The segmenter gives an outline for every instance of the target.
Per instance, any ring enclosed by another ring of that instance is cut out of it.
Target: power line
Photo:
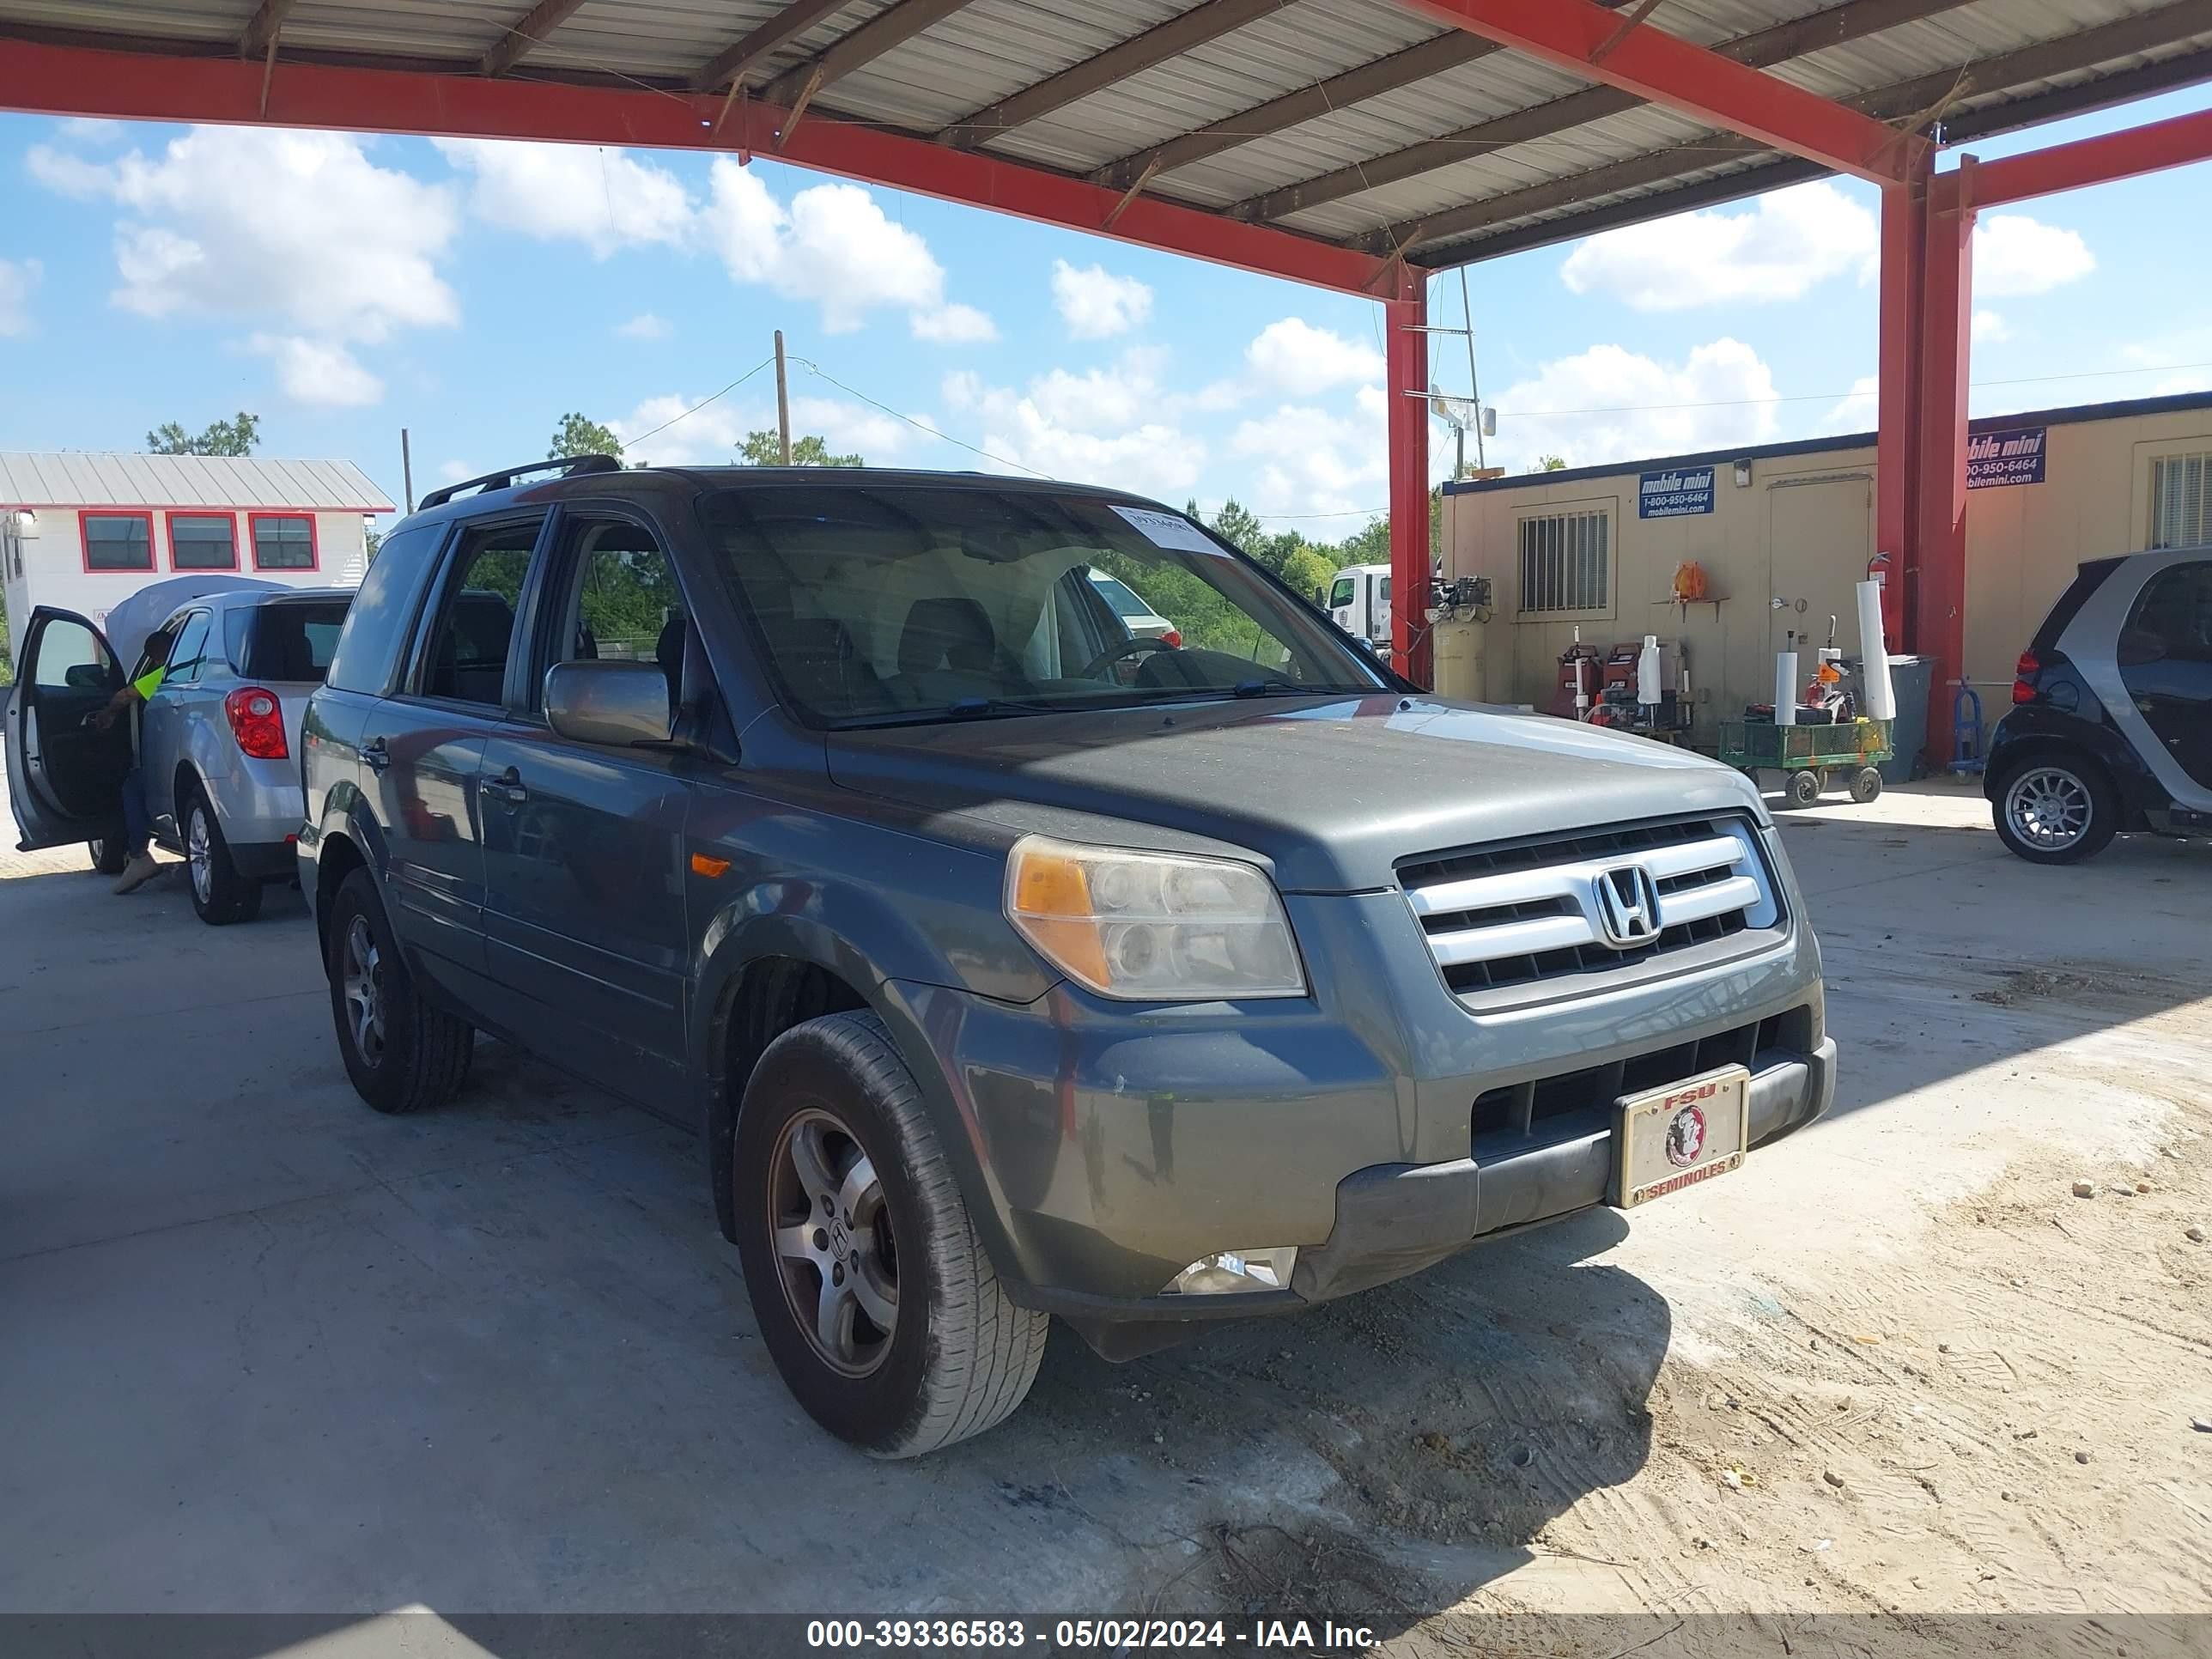
[[[773,361],[772,356],[758,363],[717,392],[648,431],[628,441],[626,447],[634,447],[655,435],[715,402],[761,371]]]
[[[1053,476],[1012,458],[1000,456],[955,437],[930,424],[923,422],[839,380],[811,360],[795,356],[791,358],[812,374],[864,403],[926,434],[1005,466],[1017,469],[1051,482]]]

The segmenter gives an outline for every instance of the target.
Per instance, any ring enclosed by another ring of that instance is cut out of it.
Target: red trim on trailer
[[[1623,33],[1621,15],[1583,0],[1396,0],[1401,8],[1493,40],[1583,77],[1624,89],[1652,102],[1880,185],[1905,179],[1927,147],[1925,142],[1775,76],[1732,60],[1643,22]]]
[[[231,58],[117,51],[9,40],[0,54],[0,108],[56,114],[448,136],[517,138],[718,152],[770,153],[787,163],[1348,293],[1374,293],[1388,272],[1385,263],[1363,252],[1142,195],[1122,206],[1123,192],[977,151],[969,153],[811,111],[776,150],[782,108],[742,100],[716,132],[721,97],[397,70],[280,62],[263,105],[262,64]]]
[[[134,508],[79,508],[78,513],[80,550],[85,574],[129,574],[156,573],[160,567],[159,552],[154,530],[154,515],[150,510]],[[90,520],[109,518],[137,519],[146,525],[148,561],[143,566],[95,567],[89,561],[90,541],[85,525]]]
[[[1975,165],[1972,206],[1986,208],[2132,177],[2212,159],[2212,111],[2203,111]],[[1955,197],[1961,173],[1938,174],[1937,187]]]
[[[272,512],[254,511],[247,514],[247,540],[252,550],[252,568],[257,571],[295,572],[302,570],[320,572],[319,531],[315,515],[311,513]],[[260,562],[257,526],[264,520],[304,520],[308,527],[310,563],[306,566],[264,566]]]
[[[240,544],[238,514],[234,510],[207,508],[173,508],[163,510],[163,530],[168,550],[169,568],[173,573],[229,569],[234,571],[240,569]],[[231,559],[228,566],[202,566],[179,567],[176,562],[175,520],[181,518],[228,519],[231,528]]]

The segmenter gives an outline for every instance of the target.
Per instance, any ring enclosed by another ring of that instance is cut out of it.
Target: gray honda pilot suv
[[[991,1427],[1024,1397],[1055,1314],[1110,1358],[1144,1353],[1218,1317],[1279,1314],[1410,1273],[1485,1238],[1603,1203],[1628,1207],[1738,1169],[1747,1149],[1818,1116],[1834,1088],[1817,946],[1767,813],[1741,775],[1672,748],[1558,720],[1436,700],[1396,678],[1304,602],[1182,514],[1114,491],[973,476],[757,469],[634,470],[590,457],[438,490],[384,540],[306,719],[300,861],[322,941],[339,1048],[356,1090],[382,1112],[433,1107],[463,1085],[479,1030],[697,1130],[718,1223],[737,1249],[763,1339],[799,1400],[829,1429],[878,1455],[914,1455]],[[1173,624],[1172,635],[1130,632],[1091,574],[1108,574]]]

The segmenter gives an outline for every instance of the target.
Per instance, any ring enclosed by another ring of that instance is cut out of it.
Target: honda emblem
[[[1605,941],[1617,950],[1638,949],[1651,944],[1660,933],[1658,894],[1652,877],[1642,865],[1619,866],[1599,873],[1593,882],[1596,914]]]

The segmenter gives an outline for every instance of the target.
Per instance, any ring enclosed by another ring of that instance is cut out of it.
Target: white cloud
[[[1073,337],[1080,339],[1108,338],[1140,326],[1151,315],[1153,289],[1139,279],[1112,275],[1097,264],[1079,270],[1061,258],[1054,261],[1051,285],[1057,310]]]
[[[30,294],[41,280],[43,270],[40,262],[34,259],[14,261],[0,258],[0,338],[26,334],[30,329],[28,306]]]
[[[372,162],[362,141],[335,134],[235,128],[195,128],[152,158],[135,149],[109,162],[94,162],[43,146],[33,147],[27,161],[34,179],[68,194],[116,201],[129,215],[117,225],[118,306],[152,318],[188,313],[247,317],[260,325],[284,322],[325,341],[376,342],[396,328],[450,325],[459,321],[459,302],[435,266],[458,228],[451,191]]]
[[[1512,471],[1528,466],[1541,454],[1558,454],[1574,465],[1769,441],[1778,435],[1779,403],[1771,372],[1751,346],[1724,337],[1694,348],[1678,366],[1607,343],[1542,365],[1538,373],[1498,394],[1500,437],[1491,447],[1493,460],[1504,454]]]
[[[2037,295],[2088,275],[2095,267],[2095,259],[2077,232],[2045,224],[2024,214],[1993,214],[1980,218],[1973,236],[1973,284],[1976,294],[1995,298]]]
[[[483,470],[471,464],[458,460],[450,459],[442,463],[438,470],[439,476],[447,483],[459,483],[481,475]]]
[[[1350,340],[1329,330],[1312,325],[1294,316],[1269,324],[1252,341],[1246,349],[1246,362],[1255,377],[1273,389],[1302,397],[1347,383],[1380,382],[1384,372],[1383,356],[1370,345]]]
[[[994,342],[1000,337],[995,323],[988,313],[966,304],[951,303],[933,311],[917,311],[911,314],[911,331],[915,338],[935,343],[965,343]]]
[[[776,422],[773,406],[714,403],[686,416],[683,412],[699,403],[703,393],[667,393],[642,400],[627,416],[608,423],[623,444],[626,459],[662,465],[735,464],[739,444],[752,432],[772,429]],[[846,400],[800,395],[791,399],[793,435],[821,434],[833,453],[860,453],[872,465],[899,461],[921,437],[911,428],[890,415]]]
[[[1866,375],[1855,378],[1851,392],[1830,408],[1816,424],[1817,434],[1858,433],[1875,428],[1878,424],[1878,376]]]
[[[1260,462],[1252,501],[1257,508],[1277,514],[1340,514],[1374,509],[1389,489],[1387,398],[1380,387],[1364,386],[1355,394],[1352,413],[1341,416],[1312,404],[1282,404],[1270,415],[1240,422],[1231,443],[1233,453]]]
[[[274,360],[280,387],[295,401],[306,404],[331,407],[361,407],[376,404],[383,397],[383,383],[360,363],[342,343],[256,333],[248,343],[250,350]]]
[[[614,331],[617,337],[627,339],[648,342],[665,339],[672,331],[672,325],[654,313],[647,310],[620,324]]]
[[[1561,276],[1571,292],[1608,295],[1641,311],[1669,311],[1719,303],[1790,301],[1840,274],[1870,278],[1878,258],[1879,234],[1875,216],[1832,183],[1815,182],[1769,193],[1744,211],[1702,210],[1603,233],[1580,243],[1562,264]]]
[[[566,144],[477,139],[436,139],[437,147],[457,169],[472,176],[468,201],[476,216],[489,223],[540,240],[574,240],[587,246],[598,259],[637,244],[681,245],[690,238],[695,209],[680,179],[663,167],[636,161],[622,149]]]
[[[2010,327],[2002,314],[1991,309],[1978,309],[1972,313],[1970,328],[1971,342],[1976,345],[2001,343],[2011,338]]]
[[[125,124],[116,120],[91,118],[69,118],[57,123],[57,135],[65,142],[89,147],[114,143],[122,140],[127,131]]]
[[[777,202],[755,172],[720,156],[711,170],[712,202],[702,213],[702,231],[735,281],[763,283],[788,298],[817,303],[824,331],[835,334],[856,331],[873,309],[895,307],[915,314],[918,332],[926,317],[943,325],[945,273],[920,235],[890,220],[867,190],[848,184],[824,184],[798,191],[787,207]]]

